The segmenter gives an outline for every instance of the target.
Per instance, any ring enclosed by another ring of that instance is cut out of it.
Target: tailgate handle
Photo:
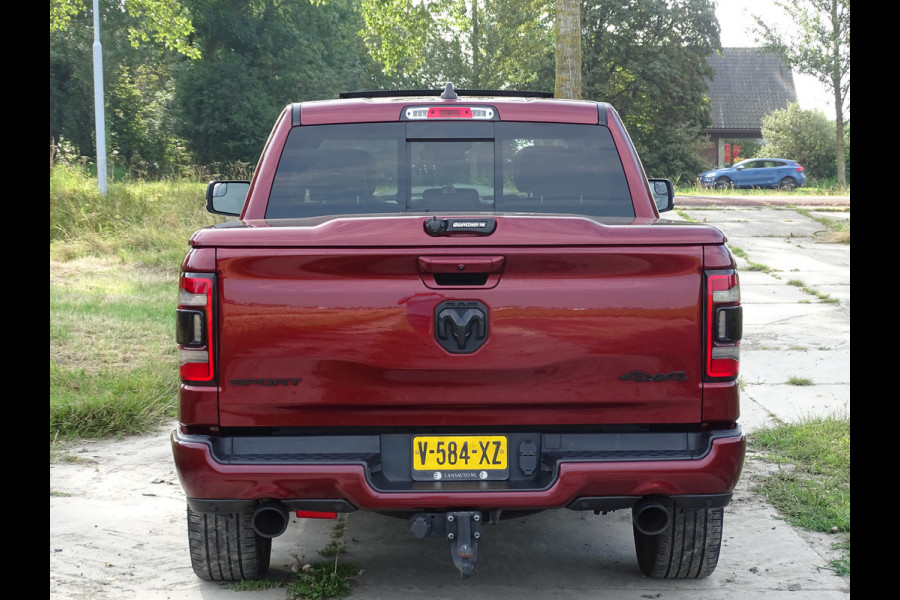
[[[421,273],[501,273],[505,265],[505,256],[448,256],[430,257],[424,256],[418,258],[418,268]]]
[[[440,219],[433,217],[423,223],[425,232],[431,236],[464,235],[477,235],[482,236],[491,235],[496,229],[497,224],[495,218],[454,218]]]

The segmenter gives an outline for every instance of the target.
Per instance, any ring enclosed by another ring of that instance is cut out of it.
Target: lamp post
[[[107,173],[104,105],[102,60],[102,48],[99,37],[99,17],[98,0],[93,0],[93,16],[94,32],[93,55],[95,120],[97,155],[97,174],[100,193],[106,196],[107,190]]]

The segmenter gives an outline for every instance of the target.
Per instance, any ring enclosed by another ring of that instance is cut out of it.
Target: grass
[[[748,447],[781,467],[775,474],[763,478],[754,490],[765,496],[792,526],[836,536],[834,547],[841,552],[841,558],[832,561],[825,567],[840,575],[850,575],[850,417],[833,417],[810,419],[756,431],[750,437]]]
[[[816,290],[806,285],[802,280],[792,279],[787,282],[790,285],[798,287],[805,293],[814,296],[820,300],[820,302],[827,303],[838,304],[839,300],[830,296],[830,295]]]
[[[155,424],[174,416],[178,381],[173,375],[177,370],[173,340],[171,312],[175,297],[174,276],[114,260],[80,259],[51,265],[50,315],[50,438],[58,440],[87,437],[102,437],[143,433]]]
[[[844,196],[850,195],[850,186],[844,187],[834,182],[811,182],[806,186],[788,192],[776,189],[735,189],[721,190],[699,187],[694,184],[688,185],[676,185],[675,195],[742,196]]]
[[[178,385],[173,316],[179,266],[188,248],[187,241],[194,230],[217,221],[204,210],[204,184],[188,182],[112,183],[105,197],[96,189],[96,181],[78,168],[58,164],[50,172],[50,425],[51,454],[57,444],[74,439],[142,434],[175,416]]]
[[[811,218],[826,227],[826,231],[822,238],[826,241],[834,243],[850,244],[850,225],[849,220],[827,218],[808,210],[798,208],[797,212]],[[818,211],[817,209],[816,213],[828,212],[830,211]]]

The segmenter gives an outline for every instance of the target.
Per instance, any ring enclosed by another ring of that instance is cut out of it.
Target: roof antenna
[[[447,82],[445,88],[440,97],[443,99],[458,99],[458,96],[455,91],[451,82]]]

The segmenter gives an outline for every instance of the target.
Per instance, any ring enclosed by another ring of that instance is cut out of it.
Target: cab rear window
[[[621,163],[609,130],[602,126],[547,123],[499,122],[466,123],[450,122],[416,123],[412,122],[297,126],[290,133],[278,166],[267,208],[266,219],[298,218],[340,214],[493,212],[514,213],[574,214],[601,217],[634,217],[634,209]]]

